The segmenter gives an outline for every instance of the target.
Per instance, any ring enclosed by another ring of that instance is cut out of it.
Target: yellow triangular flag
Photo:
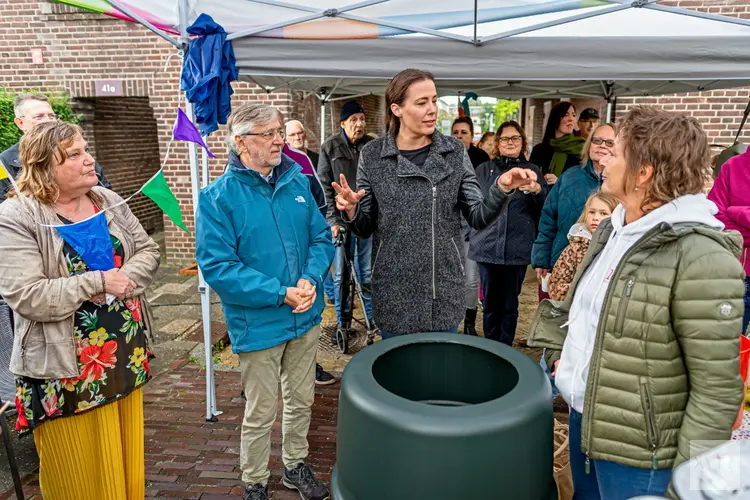
[[[8,175],[2,162],[1,160],[0,163],[0,180],[2,180],[8,178]]]

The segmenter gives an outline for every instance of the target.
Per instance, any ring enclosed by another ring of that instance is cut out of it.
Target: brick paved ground
[[[240,425],[245,402],[240,395],[240,377],[238,372],[216,371],[217,393],[217,404],[224,413],[217,423],[206,422],[204,399],[205,391],[204,372],[193,363],[178,362],[170,370],[151,381],[145,388],[146,477],[147,481],[146,499],[165,498],[202,500],[240,499],[243,492],[239,462]],[[309,435],[310,449],[310,464],[323,480],[328,481],[335,459],[336,416],[339,384],[322,388],[316,387],[316,398],[313,408],[313,418]],[[286,500],[299,499],[298,495],[285,489],[280,483],[283,467],[280,455],[280,420],[275,424],[272,436],[271,463],[272,476],[269,485],[272,500]],[[36,475],[28,479],[24,490],[28,499],[42,500]],[[14,499],[15,495],[6,492],[0,499]]]

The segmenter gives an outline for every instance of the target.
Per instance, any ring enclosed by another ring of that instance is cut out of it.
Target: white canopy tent
[[[336,97],[382,94],[389,79],[403,68],[415,67],[432,71],[442,94],[474,91],[481,96],[509,98],[596,97],[611,101],[618,96],[643,96],[750,86],[750,20],[722,16],[660,5],[654,0],[429,0],[365,0],[354,4],[347,0],[92,0],[58,0],[140,23],[182,50],[188,42],[187,29],[200,14],[207,13],[230,34],[241,76],[269,91],[286,88],[315,93],[324,102]],[[212,420],[218,415],[213,384],[208,288],[200,275],[207,372],[206,418]],[[200,169],[196,145],[191,143],[191,177],[195,210],[199,188],[209,182],[206,152]]]

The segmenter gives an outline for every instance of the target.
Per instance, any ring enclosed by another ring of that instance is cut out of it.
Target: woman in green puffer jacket
[[[742,397],[742,382],[739,376],[739,338],[743,313],[744,272],[738,260],[743,238],[737,232],[722,232],[724,225],[714,217],[718,209],[702,193],[711,158],[707,138],[696,119],[648,107],[636,107],[621,122],[613,154],[603,159],[603,190],[622,201],[609,220],[601,224],[563,302],[543,301],[535,317],[529,345],[547,347],[547,366],[555,366],[556,384],[570,408],[570,460],[577,499],[625,500],[640,495],[666,495],[673,467],[718,441],[729,439]]]

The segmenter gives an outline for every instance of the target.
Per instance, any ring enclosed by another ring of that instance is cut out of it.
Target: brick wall
[[[300,95],[294,97],[294,103],[295,113],[303,123],[306,133],[307,147],[314,151],[319,151],[320,145],[320,101],[315,95],[304,98]],[[365,110],[366,120],[366,133],[373,133],[381,137],[385,132],[385,97],[372,95],[356,98]],[[325,127],[325,139],[334,134],[338,134],[340,130],[340,114],[341,108],[349,99],[331,101],[326,104]]]
[[[158,171],[161,164],[156,120],[147,97],[133,97],[129,98],[112,98],[80,99],[93,105],[93,136],[97,149],[97,159],[105,170],[114,190],[124,198],[128,198],[134,193]],[[130,200],[129,206],[147,231],[159,230],[163,228],[162,213],[155,203],[143,195],[139,195]]]
[[[741,88],[708,92],[637,98],[621,99],[617,100],[616,112],[618,117],[622,117],[633,105],[656,105],[666,110],[687,113],[695,117],[701,122],[709,137],[712,144],[725,147],[732,144],[741,121],[742,114],[750,98],[750,88]],[[740,140],[746,143],[750,141],[750,126],[745,126],[743,133]]]

